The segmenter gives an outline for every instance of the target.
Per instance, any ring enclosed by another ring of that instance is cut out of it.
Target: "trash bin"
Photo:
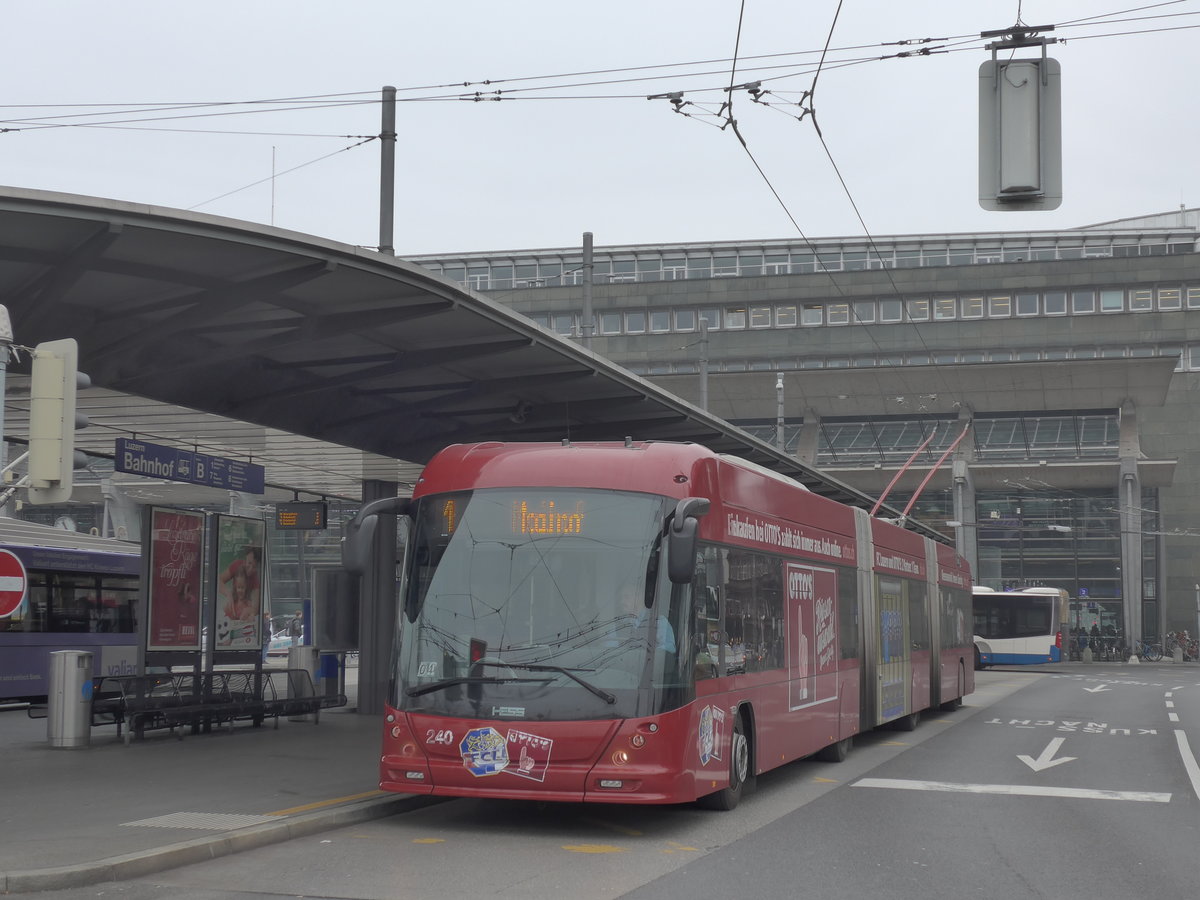
[[[314,696],[318,677],[319,648],[307,645],[289,647],[288,656],[288,694],[289,698]],[[315,721],[315,714],[302,714],[289,717],[289,721]],[[289,670],[305,670],[310,674],[308,679],[293,677]]]
[[[324,653],[320,655],[319,668],[319,674],[320,682],[318,686],[318,692],[326,696],[335,696],[340,693],[340,668],[338,654]]]
[[[78,650],[62,650],[49,653],[50,661],[47,713],[47,737],[52,747],[67,748],[87,748],[90,743],[91,715],[93,688],[93,652]]]

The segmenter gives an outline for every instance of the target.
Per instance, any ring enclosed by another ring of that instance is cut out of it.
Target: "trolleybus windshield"
[[[690,697],[678,660],[677,641],[684,638],[689,587],[671,585],[660,564],[664,518],[675,505],[655,495],[596,490],[531,488],[486,490],[429,496],[418,501],[411,538],[403,610],[402,645],[391,705],[407,711],[466,717],[571,720],[642,716],[665,703],[678,705]]]

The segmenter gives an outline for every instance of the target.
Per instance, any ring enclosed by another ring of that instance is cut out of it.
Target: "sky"
[[[587,4],[549,0],[451,0],[435,5],[376,0],[214,0],[187,4],[162,0],[59,0],[6,5],[5,91],[0,101],[0,184],[137,202],[238,219],[370,248],[379,242],[380,96],[384,85],[397,87],[396,255],[578,246],[586,230],[598,245],[1057,229],[1200,206],[1200,118],[1197,114],[1200,0],[1170,2],[1029,0],[618,0]],[[978,203],[978,85],[980,64],[992,57],[978,34],[1018,23],[1056,26],[1048,53],[1062,65],[1063,203],[1053,212],[985,212]],[[759,103],[744,86],[760,81]]]

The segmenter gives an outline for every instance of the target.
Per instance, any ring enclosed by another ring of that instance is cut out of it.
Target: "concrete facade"
[[[413,260],[455,278],[459,270],[479,290],[552,329],[573,335],[600,354],[768,440],[783,433],[788,451],[866,493],[882,493],[916,445],[901,441],[873,460],[860,452],[836,453],[848,423],[895,430],[913,422],[940,435],[893,487],[887,502],[899,507],[929,479],[912,513],[954,535],[966,556],[980,564],[978,581],[1064,586],[1076,600],[1080,620],[1098,613],[1145,637],[1200,627],[1200,435],[1195,408],[1200,385],[1200,256],[1196,255],[1197,212],[1185,211],[1063,232],[877,237],[864,264],[862,241],[815,240],[802,258],[829,261],[828,272],[799,265],[796,241],[787,248],[757,244],[596,247],[596,258],[606,260],[590,289],[595,335],[587,338],[580,285],[576,250],[515,251]],[[1025,430],[1025,448],[992,445],[978,433],[985,422],[993,433],[1013,422]],[[1041,438],[1052,423],[1076,422],[1078,444]],[[557,259],[564,275],[528,281],[534,265]],[[966,436],[936,469],[936,456],[965,430]],[[1068,518],[1046,518],[1057,501]],[[1090,444],[1084,433],[1105,435]]]

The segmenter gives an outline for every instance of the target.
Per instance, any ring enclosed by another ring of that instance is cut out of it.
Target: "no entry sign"
[[[28,582],[26,570],[20,559],[10,551],[0,549],[0,618],[8,617],[14,613],[20,606],[24,598]]]

